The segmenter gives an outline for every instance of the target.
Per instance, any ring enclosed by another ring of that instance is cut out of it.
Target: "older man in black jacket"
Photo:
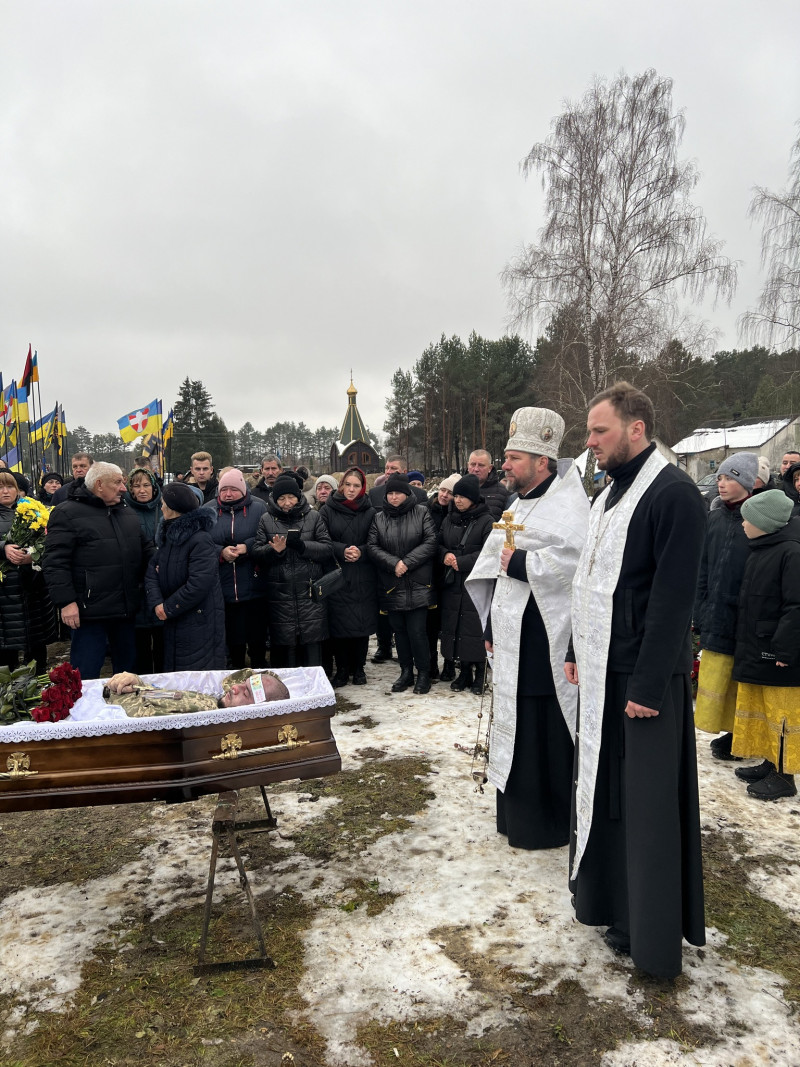
[[[136,514],[121,503],[126,487],[124,475],[117,465],[100,462],[91,466],[82,483],[71,483],[68,496],[51,514],[43,563],[43,571],[52,601],[60,610],[61,621],[72,631],[70,661],[80,672],[83,679],[99,678],[108,646],[115,673],[135,670],[136,660],[134,619],[138,605],[140,580],[153,549],[152,543],[145,538]]]

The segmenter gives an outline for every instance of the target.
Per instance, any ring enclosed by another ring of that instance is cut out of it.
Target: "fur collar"
[[[181,544],[186,542],[198,532],[203,531],[209,532],[215,525],[215,517],[207,508],[200,507],[173,520],[166,520],[161,523],[156,534],[157,545],[161,546],[167,543],[174,544]]]

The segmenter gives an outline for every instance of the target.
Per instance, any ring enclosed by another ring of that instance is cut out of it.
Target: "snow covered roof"
[[[739,449],[759,448],[792,422],[792,416],[741,425],[715,428],[699,428],[673,446],[673,451],[680,454],[691,454],[714,449],[724,448],[735,451]]]

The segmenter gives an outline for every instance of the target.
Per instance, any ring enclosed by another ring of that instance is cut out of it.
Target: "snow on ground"
[[[471,747],[476,740],[479,698],[436,684],[429,697],[389,693],[396,664],[369,668],[370,684],[339,691],[362,710],[340,713],[332,722],[346,770],[362,766],[361,748],[383,749],[389,757],[428,756],[436,767],[429,783],[436,796],[408,830],[379,838],[355,857],[344,851],[321,868],[295,853],[290,835],[338,801],[324,797],[316,804],[304,803],[303,792],[278,795],[273,804],[283,838],[272,839],[285,850],[286,859],[251,875],[255,893],[290,888],[327,904],[352,879],[378,880],[379,891],[398,895],[379,915],[322,906],[306,937],[306,971],[300,988],[308,1017],[326,1039],[330,1067],[368,1065],[368,1056],[353,1043],[358,1025],[371,1020],[414,1020],[445,1014],[463,1018],[475,1035],[513,1021],[514,1005],[475,989],[448,950],[447,938],[457,931],[460,947],[489,966],[508,966],[535,981],[543,994],[568,977],[577,980],[591,997],[630,1011],[642,1002],[628,988],[629,961],[611,956],[598,930],[575,923],[567,889],[567,849],[533,853],[510,849],[494,828],[494,791],[476,794],[470,776],[471,759],[454,744]],[[208,863],[208,823],[190,806],[154,806],[151,843],[141,856],[116,874],[78,887],[56,885],[31,896],[18,892],[0,905],[0,993],[13,993],[20,1008],[10,1027],[23,1024],[26,1005],[56,1011],[79,985],[81,965],[140,898],[147,898],[158,915],[203,898]],[[690,983],[678,1000],[687,1019],[711,1025],[723,1038],[717,1046],[692,1051],[671,1041],[629,1043],[603,1058],[608,1067],[695,1063],[743,1066],[771,1063],[800,1063],[800,1031],[782,995],[782,978],[769,972],[737,965],[719,954],[724,937],[712,929],[705,950],[684,946],[684,967]],[[698,735],[703,828],[742,833],[753,855],[782,855],[778,873],[751,875],[752,887],[796,917],[800,915],[800,875],[797,864],[800,803],[762,804],[748,797],[732,771],[739,764],[714,762],[708,751],[708,735]],[[231,864],[219,873],[220,891],[238,892]],[[356,724],[364,713],[378,721],[374,730]],[[750,1029],[742,1036],[728,1024],[734,1020]],[[197,888],[187,898],[187,879]]]

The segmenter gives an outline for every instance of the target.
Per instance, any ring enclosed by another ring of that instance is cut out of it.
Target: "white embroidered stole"
[[[605,689],[612,620],[613,596],[619,580],[629,524],[637,506],[655,478],[668,462],[656,449],[646,461],[632,484],[617,503],[606,513],[605,505],[611,486],[607,487],[595,502],[591,513],[587,537],[573,583],[572,616],[572,638],[578,668],[580,701],[579,728],[579,764],[576,794],[577,838],[571,878],[575,878],[589,838],[599,758],[605,698]],[[614,709],[614,714],[623,714],[622,709]]]

